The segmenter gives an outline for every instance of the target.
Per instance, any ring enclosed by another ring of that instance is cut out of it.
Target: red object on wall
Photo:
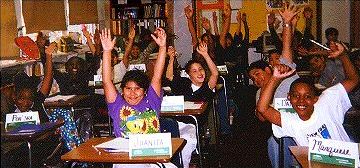
[[[22,55],[21,54],[21,58],[26,59],[40,59],[40,53],[39,49],[37,45],[30,37],[26,36],[22,36],[15,38],[15,44],[26,54]]]

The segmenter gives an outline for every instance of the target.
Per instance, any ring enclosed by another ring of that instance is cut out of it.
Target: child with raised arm
[[[274,72],[268,83],[262,91],[257,107],[258,112],[268,121],[281,127],[283,134],[294,138],[298,145],[303,146],[308,146],[308,137],[320,137],[326,139],[330,139],[344,141],[351,141],[342,124],[346,112],[351,106],[347,93],[356,87],[359,82],[359,77],[354,67],[347,56],[344,52],[344,46],[338,43],[332,43],[331,48],[332,50],[328,57],[340,59],[344,66],[344,70],[346,74],[346,79],[340,83],[333,86],[325,90],[319,97],[315,95],[315,88],[312,83],[302,78],[297,79],[291,84],[288,98],[296,113],[281,113],[269,105],[270,103],[277,85],[285,78],[292,74],[296,70],[292,70],[287,66],[283,65],[279,65],[274,68]]]
[[[111,37],[110,30],[104,29],[100,36],[104,52],[103,53],[103,83],[106,101],[108,105],[109,114],[113,121],[114,132],[116,137],[128,137],[129,134],[143,134],[160,132],[159,113],[160,115],[161,104],[163,93],[161,87],[161,80],[166,58],[166,32],[161,28],[157,28],[151,36],[158,45],[159,47],[159,53],[154,68],[154,74],[151,80],[151,82],[143,71],[135,70],[127,71],[121,83],[122,94],[116,91],[115,87],[111,80],[111,50],[113,49],[115,42],[115,37],[112,41]],[[131,164],[127,165],[121,164],[122,165],[117,164],[112,167],[148,167],[155,166],[157,165],[145,165]],[[177,167],[170,163],[166,163],[166,167]]]

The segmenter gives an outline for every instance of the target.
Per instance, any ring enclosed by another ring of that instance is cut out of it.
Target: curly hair
[[[121,89],[125,89],[124,88],[129,81],[133,81],[134,82],[138,85],[145,90],[147,90],[150,84],[150,82],[149,78],[143,71],[139,70],[131,70],[127,72],[126,72],[121,82]]]

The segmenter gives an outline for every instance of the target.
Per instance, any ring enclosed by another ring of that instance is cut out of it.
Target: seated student
[[[277,84],[283,79],[291,75],[295,70],[283,65],[279,65],[275,67],[274,72],[268,83],[262,91],[257,107],[257,109],[266,120],[281,127],[283,134],[293,137],[299,146],[308,146],[308,137],[318,137],[343,141],[351,141],[345,130],[342,124],[343,124],[344,116],[346,112],[351,106],[347,93],[354,89],[359,82],[359,77],[354,67],[347,56],[344,52],[344,46],[338,43],[331,43],[330,47],[332,50],[329,55],[330,57],[340,59],[343,64],[344,69],[347,78],[342,82],[327,89],[318,97],[315,93],[315,89],[313,84],[302,78],[298,79],[291,84],[288,99],[297,113],[281,113],[270,106],[270,103]]]
[[[18,74],[14,77],[15,91],[14,89],[13,99],[15,104],[11,110],[6,113],[36,112],[37,111],[40,119],[40,123],[45,123],[49,121],[47,116],[47,112],[44,109],[42,105],[49,93],[51,88],[52,80],[52,53],[56,47],[56,43],[52,43],[45,51],[46,55],[45,72],[43,81],[41,87],[37,92],[36,87],[37,83],[33,79],[23,72]],[[28,153],[27,145],[26,143],[8,142],[1,142],[1,165],[7,167],[27,167],[28,162],[27,157],[23,157],[24,153]],[[45,158],[50,155],[51,150],[47,149],[54,149],[57,144],[56,142],[57,138],[50,137],[38,140],[31,144],[33,149],[33,155],[39,158]],[[36,161],[33,166],[36,167],[40,167],[41,163]],[[6,118],[6,114],[2,114],[2,122],[6,123],[5,122]]]
[[[172,91],[175,95],[184,95],[185,101],[211,101],[215,94],[214,89],[217,83],[218,73],[216,66],[209,56],[208,51],[207,45],[203,42],[198,46],[197,51],[198,53],[203,56],[211,73],[208,82],[205,81],[206,76],[205,67],[200,63],[196,60],[191,60],[186,64],[185,69],[186,72],[189,76],[189,78],[185,78],[178,76],[174,76],[173,69],[173,63],[174,55],[169,54],[170,59],[166,74],[166,78],[171,82],[170,86]]]
[[[152,37],[159,46],[159,54],[154,67],[155,72],[150,82],[146,74],[141,71],[134,70],[126,72],[121,84],[123,92],[122,94],[117,92],[112,82],[110,73],[111,71],[111,51],[113,48],[115,43],[115,39],[111,40],[110,30],[104,29],[100,36],[102,44],[104,50],[103,55],[103,84],[105,93],[105,97],[108,104],[109,114],[113,121],[114,132],[116,137],[128,137],[128,134],[133,133],[140,133],[144,134],[149,133],[155,133],[160,131],[159,126],[159,119],[162,97],[161,82],[161,78],[165,62],[166,52],[166,32],[161,28],[157,28]],[[127,165],[123,164],[116,164],[112,167],[141,167],[152,166],[148,165],[131,164]],[[149,124],[148,127],[134,127],[134,123]],[[170,163],[164,164],[169,167],[177,167]]]

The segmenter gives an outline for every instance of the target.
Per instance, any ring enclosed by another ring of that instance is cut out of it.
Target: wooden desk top
[[[1,141],[7,141],[11,142],[20,141],[31,141],[35,140],[39,137],[47,133],[51,133],[51,132],[56,130],[56,129],[64,124],[64,122],[49,122],[39,125],[32,125],[28,127],[26,125],[25,127],[30,129],[33,131],[29,132],[21,132],[21,128],[17,129],[7,132],[1,132]]]
[[[49,108],[66,107],[73,107],[78,103],[81,101],[82,101],[87,98],[91,96],[89,95],[75,95],[75,96],[65,101],[61,101],[47,102],[45,100],[44,104],[45,108]]]
[[[343,166],[340,166],[328,164],[317,162],[309,161],[308,158],[308,147],[304,146],[290,146],[289,148],[292,154],[296,159],[300,165],[304,168],[340,168]]]
[[[184,112],[178,111],[180,112],[162,112],[161,111],[160,116],[165,116],[163,117],[170,116],[175,116],[188,115],[192,115],[196,116],[198,115],[202,115],[206,109],[208,104],[207,102],[202,102],[202,104],[200,108],[201,109],[185,109]]]
[[[98,148],[101,153],[97,152],[93,147],[91,147],[110,140],[114,138],[92,138],[78,147],[67,153],[61,156],[61,159],[65,161],[89,162],[97,162],[106,163],[104,162],[113,163],[153,163],[162,162],[160,163],[170,162],[171,157],[167,156],[160,156],[142,157],[138,157],[130,158],[128,152],[114,153],[110,153],[106,152],[102,149]],[[173,156],[182,150],[186,143],[186,140],[179,138],[172,138],[172,148]]]

